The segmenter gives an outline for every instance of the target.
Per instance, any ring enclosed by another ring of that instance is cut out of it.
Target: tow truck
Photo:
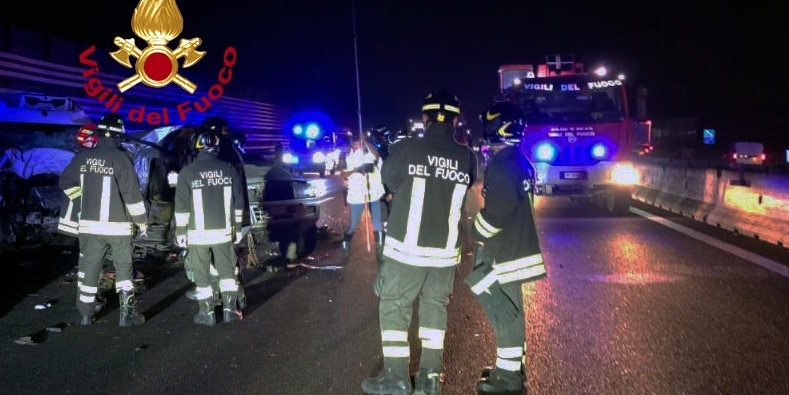
[[[520,147],[522,151],[535,165],[536,175],[535,194],[548,197],[565,196],[577,203],[585,204],[594,203],[615,215],[623,215],[629,211],[634,187],[639,180],[639,174],[630,161],[639,146],[650,143],[651,121],[646,118],[646,89],[629,85],[624,73],[615,73],[604,65],[600,65],[590,72],[571,55],[548,55],[544,63],[503,65],[499,67],[500,96],[496,99],[516,103],[525,113],[527,125]]]

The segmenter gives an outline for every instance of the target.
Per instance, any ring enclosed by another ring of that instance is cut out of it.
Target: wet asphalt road
[[[525,286],[528,335],[527,369],[529,394],[789,394],[789,278],[636,214],[614,219],[559,199],[538,202],[539,227],[549,271],[548,279]],[[45,327],[73,323],[78,316],[74,308],[75,286],[68,276],[60,276],[14,306],[0,321],[0,393],[5,394],[305,394],[361,394],[359,382],[381,369],[377,301],[370,287],[376,268],[367,246],[373,238],[368,229],[357,232],[349,264],[340,266],[339,235],[320,242],[312,260],[302,261],[318,268],[292,267],[274,273],[259,269],[246,269],[246,289],[249,305],[242,323],[205,328],[191,323],[197,304],[182,297],[189,284],[178,265],[161,261],[139,303],[149,322],[138,328],[117,328],[117,302],[109,304],[97,323],[90,327],[66,326],[59,332],[46,332]],[[449,309],[449,328],[446,338],[444,395],[471,395],[480,370],[494,361],[493,337],[483,312],[461,280],[471,267],[468,255],[457,271],[455,291]],[[741,243],[787,264],[789,254],[749,241]],[[39,344],[21,345],[14,341],[30,334]],[[34,305],[51,300],[58,302],[46,309],[35,310]],[[412,366],[418,359],[419,347],[412,344]]]

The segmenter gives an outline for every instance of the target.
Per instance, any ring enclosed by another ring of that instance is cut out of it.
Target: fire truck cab
[[[642,130],[651,124],[647,121],[637,121],[633,113],[644,113],[638,103],[631,102],[627,83],[624,74],[612,74],[605,66],[599,66],[590,73],[570,55],[552,55],[546,57],[546,63],[533,64],[503,65],[499,70],[501,93],[499,100],[511,101],[519,106],[525,113],[527,124],[520,150],[534,163],[537,174],[535,194],[549,197],[565,196],[578,203],[594,202],[614,214],[621,215],[629,211],[633,189],[640,177],[630,162],[635,147],[649,141],[641,141],[650,134]]]

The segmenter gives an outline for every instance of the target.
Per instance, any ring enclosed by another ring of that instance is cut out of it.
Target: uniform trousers
[[[407,366],[410,355],[410,348],[407,334],[412,318],[414,300],[419,299],[418,315],[419,319],[419,335],[422,345],[420,368],[439,372],[443,366],[443,350],[447,319],[447,308],[453,288],[456,267],[421,267],[409,265],[387,258],[382,268],[383,283],[380,296],[379,317],[382,334],[382,346],[385,366]]]
[[[211,280],[210,269],[212,262],[218,274],[220,292],[226,295],[237,297],[238,286],[236,272],[236,256],[231,242],[210,245],[198,245],[188,244],[189,258],[189,262],[193,272],[195,285],[198,290],[208,290],[205,292],[198,292],[197,299],[205,299],[212,296]]]
[[[132,260],[133,256],[132,247],[132,236],[111,236],[79,233],[78,238],[79,244],[78,273],[78,289],[77,308],[82,315],[93,315],[96,298],[98,291],[99,277],[107,251],[111,248],[113,264],[115,269],[115,284],[116,290],[132,291],[134,289]]]
[[[520,372],[525,350],[525,321],[523,299],[522,282],[515,282],[502,284],[497,281],[488,287],[488,292],[483,292],[476,296],[486,313],[493,329],[497,348],[497,356],[496,367],[515,372]],[[480,276],[493,270],[491,264],[481,263],[467,277]]]

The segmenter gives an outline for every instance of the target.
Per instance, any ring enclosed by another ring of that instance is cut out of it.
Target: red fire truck
[[[550,55],[543,64],[502,65],[499,70],[501,94],[500,100],[512,101],[522,108],[526,116],[527,126],[521,145],[522,150],[535,166],[537,174],[535,194],[545,196],[566,196],[578,203],[596,203],[617,216],[629,212],[633,189],[640,176],[629,160],[643,146],[649,144],[651,122],[645,119],[646,89],[628,86],[624,74],[613,73],[601,65],[588,74],[582,63],[576,62],[571,55]]]

